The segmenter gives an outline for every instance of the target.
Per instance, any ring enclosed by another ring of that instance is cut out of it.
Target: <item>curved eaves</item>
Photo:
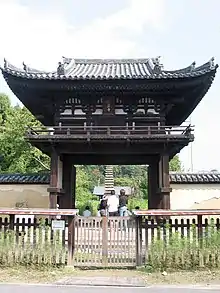
[[[178,104],[175,105],[169,113],[167,117],[167,122],[166,120],[167,125],[181,125],[191,114],[206,94],[210,88],[212,84],[215,77],[217,66],[214,71],[207,73],[204,77],[204,78],[203,82],[198,85],[195,89],[190,92],[188,92],[186,96],[184,98],[184,103]]]

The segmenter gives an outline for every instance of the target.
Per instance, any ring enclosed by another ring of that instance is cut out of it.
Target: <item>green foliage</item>
[[[161,236],[160,239],[154,239],[149,246],[149,248],[146,257],[146,269],[157,270],[167,270],[171,271],[179,269],[184,270],[193,270],[199,268],[219,268],[220,264],[219,260],[220,248],[220,233],[211,222],[205,229],[204,233],[202,238],[198,238],[197,229],[196,227],[191,226],[190,237],[184,236],[179,232],[171,232],[168,224],[166,228],[165,228],[167,236],[163,240]],[[162,235],[164,230],[165,229],[159,228],[158,229],[157,235]]]
[[[170,166],[170,171],[178,172],[182,172],[183,170],[181,163],[181,162],[178,155],[177,155],[170,161],[169,168]]]
[[[131,212],[133,210],[137,207],[139,207],[141,209],[147,209],[148,205],[148,201],[145,199],[140,199],[133,197],[132,196],[129,200],[128,204],[128,208]]]
[[[77,167],[76,186],[76,205],[79,210],[80,214],[84,211],[86,206],[89,206],[93,215],[96,215],[97,211],[98,204],[99,204],[97,196],[93,196],[93,182],[89,175],[89,174],[84,166],[79,166]]]
[[[8,267],[17,265],[28,266],[56,266],[65,265],[67,260],[67,251],[63,245],[61,241],[62,238],[59,231],[56,231],[53,235],[53,240],[51,240],[51,228],[41,225],[34,231],[30,228],[26,230],[26,234],[22,233],[16,238],[16,232],[12,231],[0,231],[0,267]],[[36,242],[34,245],[31,239],[33,238],[33,232]]]
[[[0,95],[0,122],[1,126],[0,131],[0,154],[1,158],[0,165],[0,171],[3,173],[35,173],[46,168],[43,166],[49,166],[49,158],[40,151],[29,144],[25,139],[25,134],[27,127],[41,125],[26,108],[17,106],[14,107],[10,105],[9,99],[4,95]]]

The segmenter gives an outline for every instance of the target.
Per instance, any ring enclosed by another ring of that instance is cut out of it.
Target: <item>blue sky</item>
[[[49,70],[55,68],[62,55],[69,57],[106,58],[149,57],[162,56],[161,61],[166,69],[176,69],[187,66],[194,61],[199,65],[204,63],[214,56],[220,64],[220,22],[219,18],[220,0],[119,0],[106,1],[98,0],[62,0],[0,0],[0,63],[5,56],[9,61],[19,66],[24,61],[32,67]],[[195,141],[192,146],[193,154],[193,167],[194,171],[217,169],[220,171],[220,125],[219,121],[220,97],[220,71],[208,93],[191,116],[192,122],[195,126]],[[179,155],[186,171],[190,168],[190,148],[186,147]],[[0,75],[0,91],[9,94],[13,103],[17,101]]]

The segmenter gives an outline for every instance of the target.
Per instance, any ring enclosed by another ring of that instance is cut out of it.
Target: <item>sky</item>
[[[0,0],[0,64],[2,64],[4,56],[10,63],[20,67],[23,61],[31,67],[47,70],[55,70],[62,56],[74,58],[144,58],[161,56],[161,61],[165,69],[177,69],[185,67],[195,61],[198,66],[208,61],[211,57],[215,57],[216,63],[220,62],[220,0],[113,0],[109,1],[97,0],[9,0]],[[191,122],[195,127],[195,140],[192,145],[183,149],[180,154],[180,158],[184,167],[185,171],[209,171],[215,169],[220,170],[220,125],[219,121],[220,101],[220,71],[216,77],[211,88],[202,101],[191,116]],[[6,84],[2,76],[0,74],[0,91],[9,95],[13,104],[17,104],[18,101]]]

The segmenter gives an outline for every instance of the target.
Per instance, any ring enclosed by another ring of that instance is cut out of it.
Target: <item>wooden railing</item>
[[[184,268],[188,265],[194,264],[198,266],[220,266],[220,210],[161,210],[133,211],[133,216],[127,217],[84,217],[76,216],[74,211],[64,210],[64,215],[70,217],[65,221],[66,230],[58,231],[53,230],[51,219],[42,220],[36,219],[23,219],[14,221],[14,214],[28,215],[26,216],[42,214],[36,210],[15,210],[5,209],[0,211],[1,216],[0,221],[0,261],[8,261],[33,263],[41,263],[47,261],[54,264],[67,263],[77,266],[98,267],[149,265],[158,266],[167,259],[175,267]],[[53,215],[62,215],[62,210],[57,211],[51,210],[47,217]]]
[[[72,264],[73,260],[74,238],[74,217],[79,210],[64,210],[42,209],[2,209],[0,211],[0,265],[7,265],[24,264],[28,265],[32,264],[45,265]]]
[[[204,265],[211,266],[218,266],[218,262],[217,259],[220,252],[220,210],[140,210],[132,212],[137,218],[137,228],[140,232],[137,232],[137,251],[136,249],[137,264],[140,265],[146,264],[159,267],[162,263],[172,261],[172,267],[185,269],[188,265],[204,267]]]
[[[192,133],[194,129],[192,125],[182,126],[161,126],[156,126],[67,126],[55,126],[43,128],[42,129],[36,128],[29,128],[27,132],[27,137],[32,138],[38,137],[53,136],[65,137],[94,138],[98,137],[111,138],[125,137],[136,138],[147,138],[156,137],[160,138],[173,137],[182,137],[189,138],[194,137]]]

